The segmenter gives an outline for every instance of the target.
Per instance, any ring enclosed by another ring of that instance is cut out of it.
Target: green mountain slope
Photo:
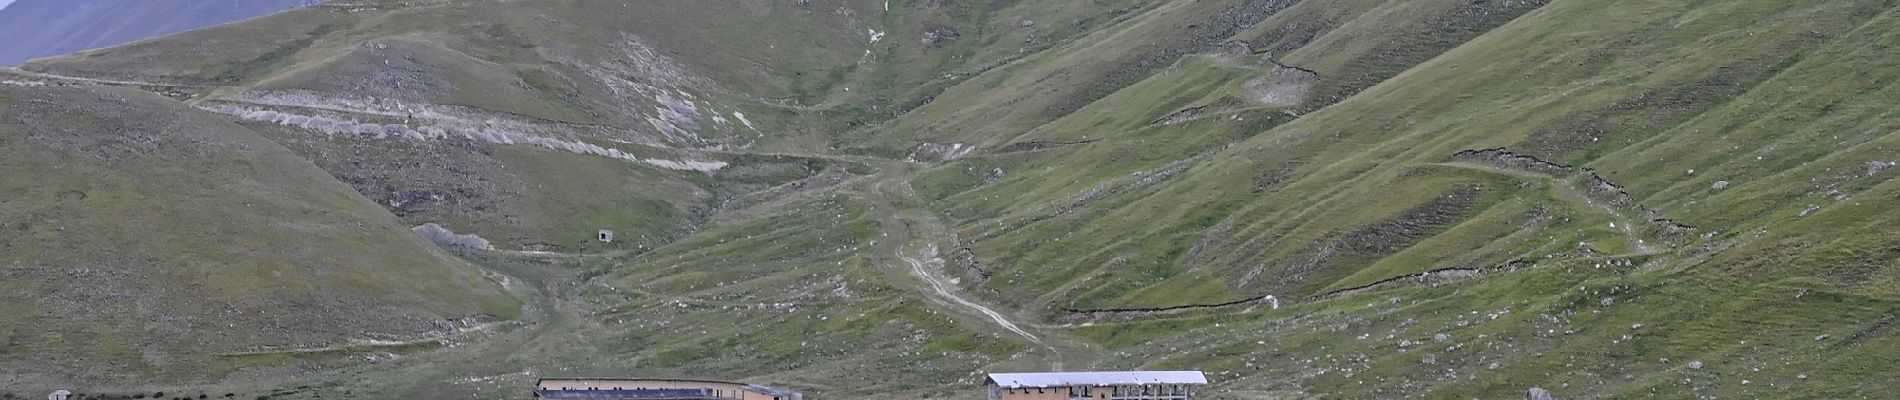
[[[402,341],[443,336],[517,315],[518,301],[468,264],[434,248],[388,214],[307,162],[250,130],[152,94],[132,90],[0,87],[0,174],[4,174],[0,263],[4,270],[0,343],[4,343],[6,387],[23,387],[73,379],[101,382],[184,382],[219,376],[236,364],[226,355],[252,351],[309,349],[367,341]]]
[[[1202,368],[1215,379],[1208,398],[1507,398],[1541,387],[1561,397],[1879,397],[1893,383],[1894,315],[1900,307],[1892,226],[1895,69],[1900,4],[1880,0],[1780,1],[993,1],[606,2],[571,1],[344,2],[127,46],[38,61],[8,75],[18,82],[142,87],[236,121],[308,160],[411,225],[437,223],[495,244],[456,253],[517,282],[529,305],[514,327],[385,363],[328,362],[320,375],[256,383],[213,382],[208,387],[285,397],[502,396],[546,375],[663,375],[742,380],[801,388],[815,398],[979,398],[983,371]],[[588,243],[595,229],[613,229],[628,241]]]

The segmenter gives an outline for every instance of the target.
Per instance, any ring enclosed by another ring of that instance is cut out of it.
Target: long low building
[[[1194,398],[1194,390],[1209,383],[1201,371],[1117,371],[1110,372],[991,373],[986,380],[989,400],[1069,400],[1073,399],[1118,400],[1190,400]]]
[[[534,397],[546,399],[635,400],[802,400],[802,394],[791,390],[741,383],[701,380],[677,379],[566,378],[546,378],[538,380]]]

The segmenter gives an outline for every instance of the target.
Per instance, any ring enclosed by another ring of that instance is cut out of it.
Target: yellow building
[[[796,391],[741,383],[680,379],[564,378],[543,378],[536,383],[535,397],[546,399],[644,400],[802,400],[802,395]]]
[[[1114,372],[992,373],[986,380],[989,400],[1192,400],[1196,389],[1208,383],[1201,371],[1121,371]]]

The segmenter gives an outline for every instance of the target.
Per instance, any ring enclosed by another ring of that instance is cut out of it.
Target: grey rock
[[[1724,180],[1715,182],[1712,186],[1712,189],[1717,190],[1723,190],[1729,187],[1731,184],[1729,181]]]
[[[1895,166],[1895,163],[1883,161],[1871,161],[1867,163],[1867,174],[1870,176],[1878,174],[1887,170]]]
[[[960,32],[954,28],[948,27],[937,27],[925,30],[922,34],[921,42],[925,45],[935,47],[940,47],[956,40],[960,38]]]
[[[1448,334],[1442,333],[1434,334],[1433,339],[1435,341],[1442,342],[1449,341],[1452,337]]]
[[[1700,361],[1692,361],[1687,365],[1691,369],[1696,369],[1698,370],[1702,368],[1704,364]]]
[[[1528,400],[1552,400],[1554,399],[1550,393],[1546,390],[1541,388],[1535,388],[1535,387],[1528,390],[1525,397]]]
[[[1007,176],[1003,168],[997,167],[987,173],[984,178],[985,184],[989,184],[994,183],[1003,179]]]
[[[1615,305],[1615,299],[1612,297],[1605,297],[1599,301],[1601,306],[1605,307],[1609,307]]]

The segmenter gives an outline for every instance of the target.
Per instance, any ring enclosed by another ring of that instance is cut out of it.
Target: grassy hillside
[[[1202,368],[1215,380],[1207,398],[1514,398],[1537,386],[1562,397],[1879,397],[1893,379],[1893,316],[1900,308],[1892,207],[1896,42],[1900,4],[1885,0],[1773,1],[1018,1],[530,2],[526,1],[346,2],[142,43],[34,62],[12,80],[157,88],[287,148],[412,226],[432,222],[489,239],[496,249],[455,251],[506,278],[529,303],[520,323],[449,346],[366,363],[320,361],[312,376],[192,386],[285,398],[371,396],[476,397],[511,395],[540,375],[668,375],[753,381],[804,389],[817,398],[978,398],[982,371]],[[586,238],[603,227],[626,238],[606,251]]]
[[[1672,382],[1675,365],[1631,372],[1631,361],[1723,355],[1737,342],[1783,358],[1861,379],[1883,362],[1866,338],[1887,336],[1884,315],[1893,311],[1892,263],[1878,252],[1885,234],[1838,224],[1847,221],[1885,221],[1871,198],[1886,198],[1880,141],[1894,132],[1878,112],[1891,84],[1873,70],[1893,57],[1875,55],[1893,24],[1893,5],[1881,2],[1672,4],[1665,2],[1584,2],[1544,6],[1325,109],[1207,153],[1159,147],[1145,132],[1042,153],[1067,159],[1026,161],[1042,156],[997,155],[959,161],[926,175],[970,244],[969,266],[991,277],[976,288],[1058,319],[1144,319],[1141,313],[1087,312],[1219,304],[1269,295],[1338,308],[1356,302],[1333,298],[1417,282],[1481,275],[1481,282],[1390,294],[1394,308],[1340,311],[1335,322],[1304,322],[1270,331],[1234,331],[1217,325],[1248,325],[1242,317],[1197,317],[1186,321],[1222,322],[1195,334],[1179,334],[1181,320],[1091,326],[1080,332],[1113,345],[1180,335],[1205,353],[1147,366],[1225,365],[1248,387],[1379,397],[1423,389],[1495,395],[1567,381],[1572,395],[1723,393],[1734,395],[1869,395],[1861,384],[1796,383],[1799,371],[1768,377],[1751,367],[1694,372],[1686,382]],[[1448,317],[1501,306],[1537,309],[1534,317],[1482,335],[1542,335],[1637,345],[1610,351],[1517,340],[1479,344],[1540,350],[1476,351],[1454,363],[1444,355],[1474,342],[1437,345],[1411,324],[1436,318],[1441,326],[1465,327]],[[1061,168],[1121,143],[1159,161],[1093,177]],[[1356,343],[1324,339],[1259,358],[1208,341],[1253,347],[1262,335],[1300,340],[1295,328],[1333,325],[1326,338],[1366,335]],[[1519,275],[1571,274],[1581,264],[1593,273],[1545,278],[1585,292],[1567,300],[1564,291],[1479,294]],[[1531,371],[1562,367],[1546,377],[1462,372],[1519,357]],[[1866,350],[1827,356],[1793,349],[1844,334],[1862,339],[1830,346]],[[1669,292],[1670,304],[1614,302],[1648,294],[1613,295],[1634,286]],[[1667,324],[1685,331],[1621,336],[1631,323]],[[1863,306],[1834,308],[1834,300],[1802,300],[1813,293],[1868,302]],[[1760,304],[1723,311],[1704,307],[1750,301]],[[1406,340],[1434,347],[1417,355],[1399,342]],[[1740,379],[1784,385],[1751,391]],[[1185,167],[1161,163],[1169,159],[1205,160]],[[1406,321],[1395,328],[1381,327],[1381,319]],[[1008,177],[983,182],[984,170]],[[1485,305],[1489,296],[1518,303]],[[1555,335],[1537,324],[1561,323]],[[1614,28],[1593,21],[1632,21]],[[1369,374],[1384,384],[1352,378]],[[1603,309],[1578,309],[1601,300]],[[1345,380],[1323,376],[1346,370]]]
[[[5,229],[0,230],[0,267],[5,275],[0,349],[6,354],[4,386],[26,388],[61,382],[188,382],[220,376],[245,364],[222,354],[316,348],[371,340],[398,341],[434,337],[516,316],[519,303],[473,267],[412,234],[392,216],[284,148],[243,127],[152,94],[128,90],[0,87],[0,174],[10,177],[0,184]]]

